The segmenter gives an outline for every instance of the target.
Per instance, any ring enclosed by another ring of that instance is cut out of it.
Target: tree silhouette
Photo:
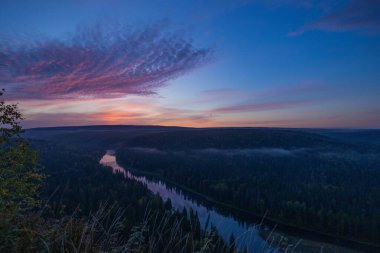
[[[16,104],[6,104],[2,99],[0,102],[0,130],[1,134],[0,139],[0,252],[12,252],[17,251],[20,236],[23,232],[26,213],[39,206],[40,202],[38,196],[38,191],[43,177],[40,173],[36,161],[36,153],[29,148],[29,143],[19,137],[22,129],[19,123],[22,118],[21,112],[19,112]],[[4,94],[4,90],[0,90],[0,97]]]

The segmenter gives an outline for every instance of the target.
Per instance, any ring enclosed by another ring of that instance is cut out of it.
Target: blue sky
[[[332,127],[347,128],[380,128],[380,0],[302,1],[289,0],[201,1],[83,1],[3,1],[0,11],[0,49],[4,52],[0,56],[2,63],[0,85],[6,88],[8,100],[17,101],[26,118],[25,127],[69,125],[107,124],[151,124],[205,127],[216,126]]]

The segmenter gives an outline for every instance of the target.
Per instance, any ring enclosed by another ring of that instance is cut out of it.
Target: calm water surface
[[[185,208],[189,210],[192,209],[197,212],[202,226],[204,226],[208,217],[211,225],[212,223],[227,242],[228,241],[232,232],[236,238],[237,243],[240,247],[243,245],[247,245],[250,252],[266,252],[270,253],[278,251],[272,247],[260,237],[258,228],[256,226],[241,222],[226,214],[222,214],[221,212],[210,206],[207,207],[194,197],[175,187],[171,186],[160,180],[151,179],[147,177],[134,175],[133,173],[126,168],[121,167],[116,161],[115,152],[110,150],[105,154],[100,161],[102,165],[111,167],[114,173],[122,173],[126,177],[142,183],[147,186],[147,188],[155,194],[158,193],[162,198],[164,200],[170,199],[173,207],[181,211]]]

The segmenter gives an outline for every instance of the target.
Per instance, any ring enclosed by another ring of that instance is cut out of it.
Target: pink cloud
[[[213,120],[210,116],[200,113],[196,113],[180,112],[172,113],[164,111],[162,112],[158,112],[159,117],[153,117],[148,113],[124,112],[117,111],[107,112],[81,113],[42,113],[31,115],[27,115],[24,123],[23,121],[23,126],[27,128],[37,127],[66,126],[91,125],[116,125],[120,124],[131,125],[145,125],[190,126],[204,126],[210,124],[212,125]]]
[[[210,59],[211,49],[197,49],[188,41],[177,34],[164,31],[164,27],[157,24],[140,29],[132,30],[124,27],[119,29],[104,28],[97,26],[83,30],[67,41],[47,40],[41,41],[25,42],[23,46],[13,46],[8,43],[0,43],[2,50],[0,54],[1,69],[0,83],[7,89],[9,95],[18,98],[54,99],[59,98],[92,97],[117,97],[130,94],[147,95],[152,94],[169,80],[181,75],[206,62]]]

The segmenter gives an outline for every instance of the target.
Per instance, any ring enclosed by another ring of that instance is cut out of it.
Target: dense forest
[[[213,225],[201,227],[197,213],[192,210],[173,210],[169,200],[165,202],[158,195],[154,195],[142,184],[112,173],[111,169],[100,165],[99,161],[104,152],[95,145],[86,147],[66,144],[44,139],[22,139],[20,122],[22,118],[15,105],[8,105],[0,100],[0,122],[1,126],[0,149],[0,252],[143,252],[237,252],[235,241],[225,242]]]
[[[201,227],[197,214],[192,211],[173,211],[170,201],[163,202],[159,195],[154,195],[142,184],[115,174],[109,169],[99,164],[99,160],[103,153],[95,149],[85,149],[43,141],[34,140],[31,148],[38,151],[41,173],[46,176],[41,186],[41,205],[23,214],[24,218],[23,227],[27,223],[32,234],[25,235],[9,234],[9,227],[0,227],[1,252],[79,252],[124,252],[196,252],[237,252],[233,241],[229,244],[225,243],[211,223],[207,229]]]
[[[140,172],[148,172],[160,178],[190,189],[215,200],[250,212],[260,217],[264,215],[275,222],[376,245],[380,245],[380,130],[344,130],[248,128],[226,128],[204,129],[146,126],[95,126],[89,127],[49,128],[27,130],[25,137],[32,139],[38,139],[68,147],[75,146],[86,151],[79,152],[90,160],[100,156],[107,148],[114,148],[119,163]],[[75,152],[63,160],[61,152],[49,155],[45,162],[51,168],[56,164],[64,164],[66,160],[75,161]],[[76,189],[70,198],[83,202],[83,209],[87,212],[91,209],[97,198],[88,201],[80,199],[86,194]],[[106,187],[114,200],[119,199],[117,191],[113,192],[114,182]],[[102,189],[101,183],[85,188]],[[108,193],[99,190],[99,196],[108,197]],[[72,188],[79,187],[77,183],[73,183]],[[88,183],[98,181],[91,178]],[[55,191],[51,187],[48,192]]]
[[[104,167],[98,163],[103,153],[95,149],[84,149],[67,146],[62,146],[52,143],[33,141],[33,148],[40,151],[41,161],[45,168],[44,172],[48,175],[43,191],[44,199],[48,199],[50,211],[53,216],[59,215],[62,211],[69,214],[73,213],[77,216],[87,216],[104,205],[117,215],[122,214],[123,223],[121,222],[122,229],[119,236],[126,238],[126,252],[133,252],[133,245],[140,249],[135,252],[191,252],[201,249],[206,241],[211,245],[210,252],[226,252],[230,250],[228,245],[219,237],[217,231],[211,227],[206,231],[201,227],[197,214],[192,212],[173,212],[170,201],[165,202],[157,195],[152,195],[144,185],[135,181],[125,178],[121,174],[117,175],[113,174],[111,170]],[[156,224],[158,219],[166,224]],[[137,234],[139,237],[134,238]]]
[[[373,243],[380,244],[380,153],[376,142],[365,145],[356,138],[354,142],[347,142],[340,138],[333,138],[327,134],[318,134],[300,130],[266,129],[212,129],[214,130],[175,131],[138,136],[128,141],[123,148],[118,149],[117,157],[122,164],[142,171],[155,173],[163,178],[187,187],[222,202],[262,215],[267,212],[268,217],[281,222],[321,232]]]

